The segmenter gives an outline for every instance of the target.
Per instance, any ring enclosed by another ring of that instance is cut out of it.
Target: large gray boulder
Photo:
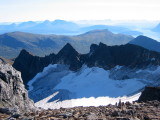
[[[21,73],[13,68],[12,66],[4,62],[3,59],[0,59],[0,106],[1,110],[6,110],[3,108],[15,109],[17,113],[18,112],[21,112],[19,113],[26,112],[32,110],[36,109],[35,108],[33,101],[29,99],[27,90],[25,88],[23,82],[21,78]]]

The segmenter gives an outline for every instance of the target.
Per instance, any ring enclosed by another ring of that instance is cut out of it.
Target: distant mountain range
[[[47,21],[39,22],[35,22],[31,21],[23,22],[18,24],[12,23],[14,24],[4,25],[0,25],[0,34],[4,34],[5,33],[19,31],[24,32],[28,32],[38,34],[49,34],[66,35],[76,35],[84,33],[92,30],[103,29],[107,29],[111,31],[112,32],[117,33],[121,33],[129,35],[142,35],[142,33],[137,31],[131,30],[125,27],[118,26],[104,25],[91,25],[83,26],[79,24],[77,24],[73,22],[63,20],[59,20],[51,21],[45,20]]]
[[[82,28],[81,27],[81,31],[87,31],[85,32],[92,30],[103,29],[107,29],[112,32],[115,33],[119,33],[129,35],[135,36],[140,35],[144,34],[143,33],[138,31],[132,30],[131,30],[128,28],[120,26],[116,26],[106,25],[92,25],[94,26],[90,26]]]
[[[160,42],[157,41],[151,38],[144,36],[139,36],[137,37],[128,43],[132,44],[144,47],[144,48],[154,51],[160,52]]]
[[[75,23],[62,20],[56,20],[52,22],[47,20],[39,23],[31,21],[23,22],[19,24],[15,24],[15,23],[7,25],[0,25],[0,33],[14,32],[16,31],[27,32],[41,34],[65,34],[77,32],[77,31],[79,28],[80,27],[76,24]]]
[[[74,36],[54,35],[45,35],[28,33],[20,32],[15,32],[7,33],[0,35],[0,56],[7,58],[12,58],[16,57],[19,53],[21,49],[25,49],[32,53],[40,56],[44,56],[51,53],[57,53],[66,43],[70,43],[81,53],[87,53],[89,50],[89,46],[93,43],[97,44],[100,42],[102,42],[108,45],[118,45],[125,44],[132,40],[133,38],[132,36],[121,34],[115,34],[111,32],[106,29],[102,30],[96,30],[90,31],[86,33]],[[32,24],[32,23],[33,22],[29,23]]]

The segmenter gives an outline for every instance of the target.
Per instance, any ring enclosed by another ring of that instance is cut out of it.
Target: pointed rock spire
[[[74,53],[78,54],[78,52],[74,49],[70,43],[67,43],[58,53],[57,55],[60,56],[58,55],[66,54],[64,55],[70,54],[74,54],[72,53],[76,54]]]

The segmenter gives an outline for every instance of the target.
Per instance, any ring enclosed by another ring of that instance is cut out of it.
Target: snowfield
[[[127,102],[127,101],[131,102],[137,100],[141,94],[141,93],[136,94],[132,96],[128,97],[125,96],[123,97],[112,98],[107,96],[105,97],[100,97],[96,98],[94,97],[84,98],[76,99],[66,100],[58,102],[57,101],[49,102],[47,101],[56,95],[57,94],[59,93],[54,93],[54,94],[34,104],[38,107],[41,107],[45,109],[51,108],[52,109],[58,109],[62,107],[65,108],[69,108],[79,106],[86,106],[84,107],[93,106],[102,106],[111,104],[114,105],[119,102],[120,99],[123,102]]]
[[[69,66],[57,64],[53,65],[50,65],[43,70],[43,72],[39,73],[28,83],[29,87],[29,94],[30,98],[34,100],[37,107],[41,107],[46,109],[49,108],[57,109],[61,107],[66,107],[64,108],[79,106],[96,106],[103,105],[114,104],[120,100],[124,102],[128,101],[132,102],[138,99],[141,93],[139,92],[147,85],[159,85],[158,81],[160,74],[160,67],[150,67],[150,69],[139,70],[126,68],[122,66],[117,66],[110,70],[104,70],[103,68],[95,67],[90,68],[85,65],[78,71],[74,72],[69,70]]]

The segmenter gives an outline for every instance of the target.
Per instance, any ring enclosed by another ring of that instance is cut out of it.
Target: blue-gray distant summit
[[[160,42],[157,41],[151,38],[145,36],[141,36],[143,35],[137,37],[128,43],[133,44],[144,47],[144,48],[154,51],[160,52]]]

